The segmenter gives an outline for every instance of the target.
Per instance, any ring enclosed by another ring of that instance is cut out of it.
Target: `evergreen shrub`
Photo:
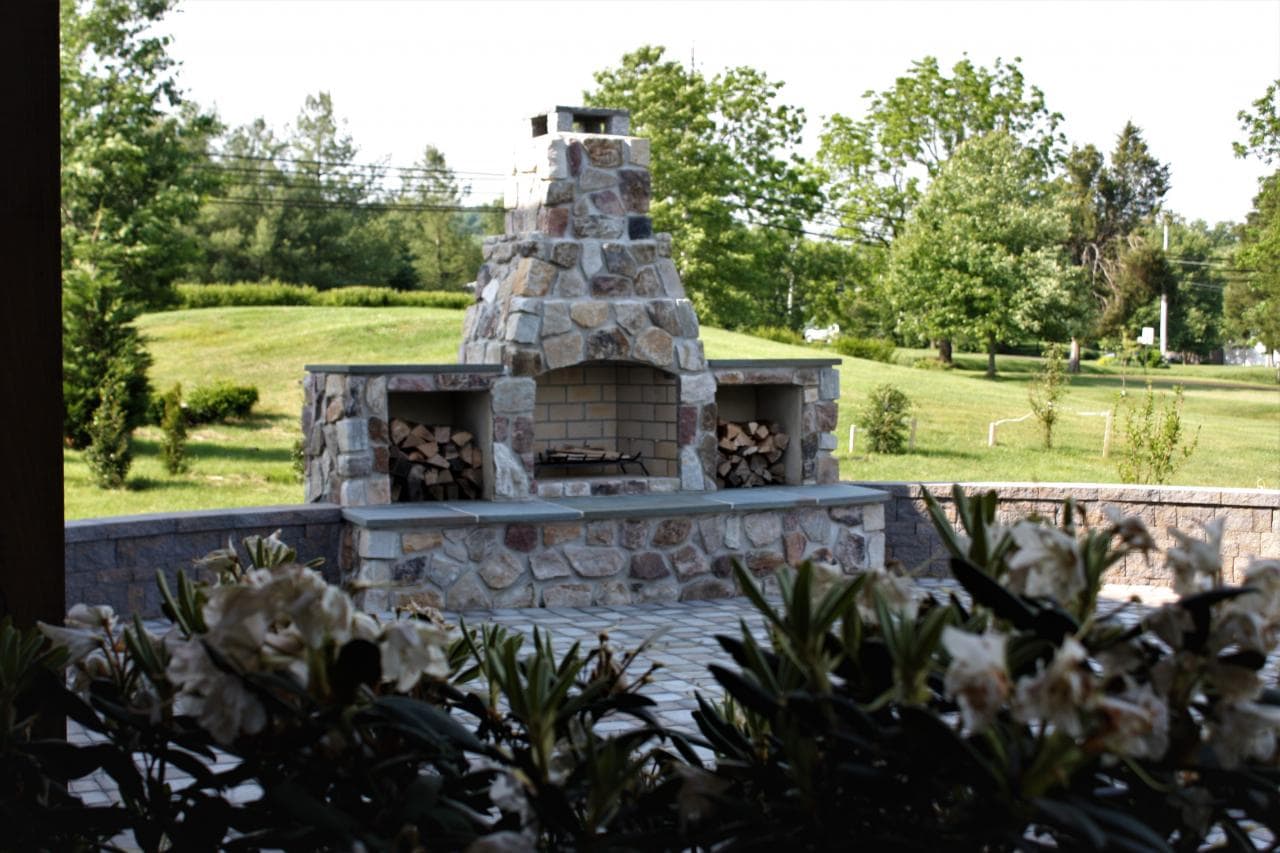
[[[891,454],[902,453],[907,444],[908,416],[911,405],[909,398],[893,384],[883,383],[872,389],[858,415],[858,423],[867,435],[869,448],[872,452]]]
[[[185,454],[187,437],[186,426],[186,415],[182,402],[181,384],[176,384],[161,397],[162,409],[160,424],[162,430],[161,453],[166,468],[170,474],[177,474],[187,470],[188,466]]]

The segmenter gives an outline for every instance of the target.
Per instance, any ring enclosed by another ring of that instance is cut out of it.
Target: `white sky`
[[[307,93],[328,90],[366,160],[388,157],[392,165],[412,165],[428,143],[439,147],[455,170],[504,173],[510,168],[515,122],[555,104],[577,104],[596,70],[616,65],[622,54],[645,43],[666,45],[670,58],[691,59],[708,75],[729,66],[749,65],[784,83],[782,100],[805,108],[809,118],[806,153],[812,153],[825,114],[861,115],[864,90],[886,90],[918,58],[934,54],[947,69],[965,52],[980,66],[1019,55],[1027,81],[1043,89],[1048,107],[1063,114],[1068,141],[1109,151],[1126,119],[1140,126],[1153,153],[1173,169],[1168,206],[1188,218],[1240,221],[1250,209],[1262,164],[1234,159],[1230,142],[1242,138],[1235,113],[1251,104],[1280,73],[1280,0],[1183,0],[1179,2],[1051,2],[1044,0],[989,2],[678,2],[627,0],[492,2],[343,2],[335,0],[185,0],[163,27],[175,36],[171,54],[182,62],[181,80],[189,96],[216,109],[230,127],[262,115],[279,130],[296,116]],[[476,179],[476,196],[487,201],[501,186]]]

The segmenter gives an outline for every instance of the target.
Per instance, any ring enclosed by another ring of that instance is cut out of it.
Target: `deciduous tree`
[[[856,119],[837,113],[828,118],[821,136],[818,160],[826,175],[829,199],[839,207],[842,222],[848,233],[872,237],[887,246],[899,232],[930,181],[964,141],[997,129],[1010,135],[1048,166],[1056,162],[1064,137],[1056,130],[1063,116],[1047,109],[1041,89],[1027,85],[1018,58],[1007,64],[998,58],[990,70],[965,58],[956,63],[947,77],[932,55],[919,60],[885,92],[866,91],[862,97],[868,101],[865,117]]]
[[[630,110],[633,134],[651,139],[652,211],[655,230],[672,233],[674,254],[686,287],[704,317],[729,327],[778,322],[777,307],[797,285],[783,273],[782,263],[803,237],[804,224],[820,207],[817,182],[794,151],[799,144],[805,120],[803,110],[778,102],[782,85],[747,67],[729,69],[710,77],[663,57],[664,48],[647,46],[625,55],[618,66],[595,73],[596,88],[583,94],[586,104]]]
[[[997,344],[1042,332],[1050,318],[1068,315],[1079,304],[1077,278],[1066,262],[1061,247],[1066,236],[1067,216],[1045,175],[1045,164],[1037,151],[1022,146],[1008,133],[997,131],[964,142],[940,170],[891,247],[886,290],[898,316],[900,333],[937,340],[959,335],[981,340],[988,349],[988,375],[994,375]]]
[[[1261,180],[1254,206],[1240,232],[1240,244],[1235,256],[1235,263],[1245,274],[1230,284],[1225,293],[1225,310],[1230,331],[1244,339],[1261,342],[1270,351],[1280,349],[1280,169]],[[1280,157],[1280,79],[1268,87],[1262,98],[1253,103],[1254,112],[1241,111],[1239,117],[1246,134],[1246,142],[1234,144],[1237,156],[1256,156],[1268,165]]]

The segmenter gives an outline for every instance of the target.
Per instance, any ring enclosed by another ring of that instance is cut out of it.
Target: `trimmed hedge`
[[[463,310],[475,300],[471,293],[460,291],[399,291],[388,287],[352,286],[321,291],[310,285],[297,285],[278,282],[241,282],[232,284],[207,284],[181,283],[176,285],[177,308],[194,308],[290,305],[360,307],[431,307]]]
[[[895,351],[895,344],[890,340],[875,338],[863,338],[848,336],[838,336],[834,343],[835,348],[842,355],[887,363],[892,363]]]
[[[253,406],[259,399],[259,393],[256,387],[239,385],[224,380],[208,385],[195,388],[188,397],[186,403],[187,421],[192,424],[220,422],[233,418],[241,418],[249,415]]]

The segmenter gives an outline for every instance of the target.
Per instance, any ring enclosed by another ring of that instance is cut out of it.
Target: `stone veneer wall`
[[[331,502],[346,506],[373,506],[390,504],[388,413],[388,393],[482,392],[488,394],[492,445],[484,449],[486,493],[498,500],[528,500],[532,493],[535,383],[532,378],[504,376],[500,365],[465,365],[393,366],[309,365],[304,387],[303,428],[307,502]]]
[[[591,520],[524,522],[449,527],[411,524],[385,529],[355,527],[343,571],[362,590],[362,607],[373,610],[414,603],[450,610],[470,610],[500,607],[619,605],[655,601],[679,601],[730,597],[738,594],[731,572],[732,559],[737,559],[757,577],[771,579],[778,567],[808,559],[837,563],[848,572],[884,565],[883,505],[871,504],[704,514],[673,518],[607,518]]]
[[[607,364],[562,368],[538,376],[535,400],[535,449],[542,451],[561,445],[604,447],[626,453],[640,452],[649,475],[657,477],[678,477],[677,420],[678,387],[675,377],[654,368]],[[554,476],[578,476],[617,472],[617,465],[557,469],[549,466],[539,467],[539,479]],[[639,472],[638,466],[629,465],[628,470]]]
[[[173,589],[178,568],[192,571],[192,561],[231,542],[240,550],[242,539],[250,535],[268,535],[279,528],[282,539],[297,550],[301,561],[323,556],[325,563],[321,570],[332,582],[338,579],[343,523],[340,507],[329,504],[302,505],[171,513],[68,521],[65,526],[66,603],[110,604],[121,615],[137,613],[147,619],[162,615],[155,571],[163,569]]]
[[[998,516],[1007,521],[1033,513],[1059,519],[1063,500],[1070,495],[1085,509],[1090,524],[1106,523],[1101,509],[1108,504],[1143,520],[1162,549],[1174,544],[1166,529],[1172,526],[1189,533],[1199,533],[1199,525],[1216,518],[1225,518],[1222,550],[1226,581],[1233,583],[1241,581],[1244,569],[1253,557],[1280,558],[1280,490],[1264,490],[1079,484],[964,483],[964,488],[969,495],[995,488],[1000,497]],[[930,521],[919,484],[870,482],[860,484],[889,492],[892,497],[885,506],[886,560],[900,562],[909,570],[921,569],[928,576],[948,576],[946,552]],[[1173,579],[1162,563],[1131,555],[1108,572],[1107,582],[1114,583],[1168,587]],[[950,484],[928,484],[929,490],[943,505],[955,524]]]
[[[802,401],[799,424],[785,424],[792,431],[791,440],[799,442],[801,450],[800,481],[788,485],[821,484],[836,483],[839,478],[839,463],[832,454],[838,444],[834,432],[837,424],[840,389],[838,372],[834,366],[838,361],[812,359],[784,360],[773,362],[766,360],[712,360],[710,364],[718,390],[756,386],[796,386],[800,388]],[[761,414],[760,420],[774,419]]]

